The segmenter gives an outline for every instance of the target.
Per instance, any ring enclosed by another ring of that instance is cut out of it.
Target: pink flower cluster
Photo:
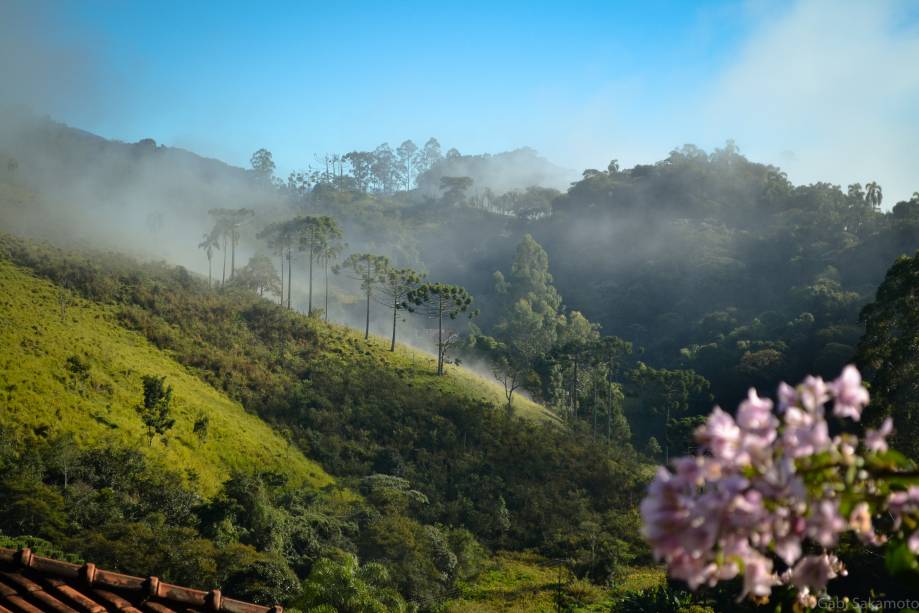
[[[877,544],[883,539],[874,533],[868,505],[858,505],[847,519],[841,515],[837,489],[813,487],[805,478],[808,471],[821,470],[824,463],[840,466],[851,465],[859,446],[868,452],[883,452],[893,425],[887,421],[879,431],[869,431],[864,442],[851,435],[830,436],[824,408],[831,402],[834,416],[858,421],[869,397],[857,368],[850,366],[832,383],[811,376],[795,388],[783,383],[779,388],[777,414],[771,400],[760,398],[752,388],[734,417],[717,407],[695,434],[703,454],[675,459],[672,470],[660,468],[641,507],[644,533],[658,559],[665,561],[672,577],[686,581],[692,589],[743,575],[742,599],[766,600],[774,586],[782,584],[794,587],[803,606],[813,606],[829,580],[846,572],[839,560],[829,553],[843,531],[854,530],[865,542]],[[903,497],[904,510],[919,503],[919,488]],[[805,550],[822,552],[805,556]]]
[[[894,528],[901,528],[904,518],[910,516],[914,517],[919,515],[919,486],[911,486],[905,491],[900,491],[894,492],[889,495],[887,503],[888,509],[894,518]],[[910,535],[907,540],[907,544],[910,550],[914,553],[919,553],[919,529],[915,529]]]

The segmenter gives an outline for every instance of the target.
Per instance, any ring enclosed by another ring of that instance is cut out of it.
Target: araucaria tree
[[[143,386],[143,401],[135,407],[147,430],[148,442],[151,446],[155,436],[159,436],[165,441],[167,432],[174,426],[175,421],[172,417],[173,390],[171,385],[165,385],[165,377],[147,375],[142,378]]]
[[[254,211],[246,208],[234,209],[217,208],[209,210],[209,214],[217,220],[212,232],[222,236],[224,245],[224,270],[222,284],[226,279],[226,252],[228,241],[230,246],[231,262],[230,279],[235,272],[235,251],[240,239],[240,228],[254,216]]]
[[[327,243],[340,240],[342,233],[335,220],[327,216],[306,216],[298,219],[297,229],[300,241],[299,249],[308,253],[308,314],[312,314],[313,306],[313,268],[314,260],[321,257],[324,247]]]
[[[265,240],[270,248],[280,259],[280,270],[281,274],[280,285],[280,305],[284,305],[284,264],[285,258],[288,264],[287,305],[289,310],[291,306],[292,250],[296,234],[295,229],[297,224],[295,220],[273,223],[265,227],[257,234],[257,238]]]
[[[423,280],[423,276],[413,270],[406,268],[389,268],[386,272],[382,281],[379,302],[392,310],[393,318],[391,344],[390,351],[395,351],[397,322],[399,311],[407,309],[409,305],[406,301],[410,292],[419,286]]]
[[[323,317],[328,322],[329,300],[329,268],[330,264],[338,259],[345,246],[342,240],[342,234],[339,228],[335,226],[334,231],[327,232],[322,238],[316,252],[322,264],[324,280],[324,302]]]
[[[389,262],[386,257],[367,253],[357,253],[350,255],[341,265],[334,267],[334,272],[346,274],[349,278],[360,282],[361,289],[365,292],[366,300],[365,339],[369,339],[370,306],[373,295],[374,288],[382,283],[389,268]]]
[[[459,286],[439,283],[425,283],[410,291],[406,298],[406,307],[411,312],[416,312],[432,319],[436,319],[438,324],[437,361],[437,375],[443,375],[446,352],[451,342],[455,337],[455,333],[451,332],[444,336],[444,317],[453,320],[463,314],[471,318],[478,314],[471,309],[473,299],[466,289]]]
[[[199,247],[205,251],[208,261],[209,272],[208,277],[208,287],[212,287],[212,261],[215,249],[220,249],[220,237],[216,227],[211,232],[203,234],[203,239],[201,243],[199,243]]]

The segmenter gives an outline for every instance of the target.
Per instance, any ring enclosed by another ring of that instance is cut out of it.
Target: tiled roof
[[[28,549],[14,550],[0,547],[0,613],[98,613],[122,611],[126,613],[161,613],[214,612],[241,613],[284,613],[280,606],[266,607],[224,597],[219,590],[203,591],[170,584],[153,577],[142,578],[99,569],[90,563],[79,565],[37,556]]]

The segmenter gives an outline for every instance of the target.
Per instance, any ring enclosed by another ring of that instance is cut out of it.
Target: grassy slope
[[[132,444],[174,468],[191,470],[198,475],[201,493],[212,494],[232,469],[271,470],[287,474],[293,483],[319,487],[332,483],[332,478],[317,464],[306,458],[258,418],[245,412],[241,406],[193,375],[141,336],[115,325],[113,311],[64,292],[69,305],[62,322],[59,299],[61,289],[10,264],[0,260],[0,410],[0,424],[39,433],[72,432],[82,444],[110,439]],[[141,400],[141,376],[145,374],[165,375],[174,388],[176,425],[170,433],[168,446],[157,440],[149,447],[134,406]],[[82,384],[67,370],[67,358],[75,354],[90,364],[90,379]],[[192,431],[194,420],[201,414],[209,417],[208,437],[202,443]]]
[[[547,612],[556,611],[560,581],[562,601],[570,607],[564,610],[587,611],[608,611],[611,602],[625,594],[657,586],[664,582],[664,571],[659,568],[624,568],[620,582],[615,587],[604,589],[586,582],[573,579],[570,574],[537,555],[526,553],[501,552],[491,561],[491,566],[473,581],[461,587],[459,596],[446,604],[446,613],[505,613]]]
[[[361,334],[348,327],[331,324],[327,332],[336,342],[322,345],[346,347],[352,355],[348,358],[356,358],[352,352],[369,352],[381,367],[393,369],[410,376],[409,383],[431,395],[453,395],[502,407],[507,403],[503,388],[492,378],[480,375],[466,368],[450,364],[445,366],[445,375],[441,377],[435,376],[436,360],[430,353],[397,343],[395,352],[389,352],[390,340],[372,336],[367,344]],[[529,419],[557,421],[557,417],[542,405],[527,398],[518,392],[513,395],[513,406],[516,415]]]

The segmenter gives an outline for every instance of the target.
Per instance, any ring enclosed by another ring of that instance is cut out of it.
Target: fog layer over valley
[[[326,308],[325,283],[329,284],[328,306],[330,318],[363,329],[367,302],[361,284],[334,270],[349,253],[376,253],[433,279],[466,286],[482,314],[472,323],[487,333],[495,323],[502,296],[498,276],[510,275],[518,242],[529,233],[543,246],[565,308],[581,312],[607,332],[638,344],[654,362],[674,367],[694,367],[719,382],[740,374],[745,360],[766,360],[771,374],[794,374],[813,358],[830,369],[854,350],[858,332],[857,311],[872,294],[892,258],[910,249],[913,202],[887,203],[881,186],[867,179],[843,188],[824,183],[795,187],[778,168],[746,160],[732,142],[710,154],[690,145],[677,149],[657,164],[621,169],[615,160],[602,170],[588,169],[568,190],[514,182],[548,176],[551,165],[527,150],[491,156],[464,156],[454,150],[443,153],[435,138],[420,147],[408,140],[395,152],[387,144],[370,151],[324,156],[315,165],[280,179],[269,151],[253,157],[254,167],[243,169],[147,140],[129,144],[111,141],[44,118],[8,113],[0,135],[4,197],[1,212],[5,228],[26,235],[130,253],[145,259],[162,259],[207,276],[209,263],[201,242],[215,227],[214,209],[251,209],[238,228],[238,246],[217,244],[209,272],[217,284],[258,254],[270,259],[276,275],[283,265],[293,271],[292,304],[306,311],[309,257],[295,244],[289,261],[258,236],[269,225],[299,216],[328,215],[343,228],[343,249],[332,259],[314,261],[314,308]],[[817,317],[807,336],[820,332],[822,340],[806,351],[758,341],[736,354],[732,374],[711,371],[699,360],[724,333],[749,335],[745,326],[793,321],[803,315]],[[402,309],[397,316],[399,340],[432,352],[436,324]],[[382,295],[373,295],[370,309],[371,331],[384,337],[392,333],[392,311]],[[841,317],[830,332],[821,328],[821,317]],[[798,242],[797,234],[811,227],[813,241]],[[465,332],[467,323],[450,321],[451,332]],[[520,173],[526,163],[535,164],[531,177]],[[724,387],[717,390],[734,396],[743,388]],[[711,331],[699,322],[720,321]]]

